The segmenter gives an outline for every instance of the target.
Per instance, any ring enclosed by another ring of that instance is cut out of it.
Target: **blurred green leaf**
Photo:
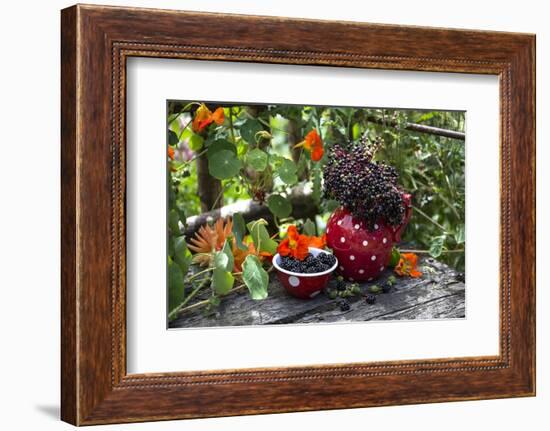
[[[173,235],[180,235],[179,220],[178,210],[172,209],[169,211],[168,218],[168,226],[170,230]]]
[[[243,264],[243,280],[249,291],[250,297],[254,300],[261,300],[267,298],[268,294],[268,287],[269,277],[267,273],[263,268],[261,263],[257,256],[253,255],[248,255]]]
[[[268,207],[272,213],[276,216],[280,218],[285,218],[289,216],[292,211],[292,206],[289,200],[282,196],[277,194],[271,194],[267,200]]]
[[[226,150],[220,150],[209,156],[208,158],[209,174],[218,179],[226,179],[231,178],[237,175],[241,167],[241,162],[232,151]]]
[[[259,219],[246,224],[249,231],[257,251],[260,252],[264,251],[269,253],[275,255],[277,251],[277,242],[270,238],[269,234],[266,228],[268,223],[263,219]]]
[[[192,151],[196,152],[200,151],[203,147],[204,141],[203,137],[197,134],[193,133],[189,139],[189,144],[188,142],[189,147]]]
[[[315,236],[317,235],[315,223],[310,219],[308,218],[305,222],[303,226],[303,233],[306,235],[311,236]]]
[[[234,263],[234,258],[232,252],[232,250],[229,239],[226,239],[224,243],[223,247],[220,253],[222,253],[227,257],[227,261],[225,265],[225,270],[229,271],[233,271]]]
[[[212,288],[216,294],[221,295],[225,295],[230,291],[233,286],[234,282],[234,276],[228,271],[218,268],[214,268],[212,276]]]
[[[179,142],[178,136],[174,131],[170,130],[168,132],[168,141],[169,145],[174,146],[176,146]]]
[[[429,252],[432,257],[436,258],[440,256],[442,254],[444,242],[445,240],[445,236],[439,236],[434,238],[433,237],[430,247]]]
[[[234,144],[225,139],[217,139],[213,141],[209,141],[208,138],[206,144],[208,149],[207,153],[209,158],[219,151],[227,150],[233,152],[236,156],[237,150]]]
[[[179,305],[180,305],[184,298],[184,276],[179,265],[177,264],[169,257],[168,260],[168,306],[169,312],[171,311]]]
[[[267,168],[268,160],[268,154],[263,151],[259,149],[254,149],[247,153],[246,159],[247,163],[255,170],[259,172],[263,171]]]
[[[395,247],[393,247],[391,251],[390,262],[389,260],[388,267],[395,267],[399,262],[400,258],[400,254],[399,250]]]
[[[180,267],[183,274],[186,274],[189,268],[192,259],[192,255],[188,248],[185,240],[185,236],[180,236],[175,238],[173,243],[174,245],[174,260]]]
[[[455,240],[457,244],[463,244],[465,241],[465,226],[463,225],[459,225],[456,230],[455,235],[454,233]]]
[[[277,170],[277,173],[283,182],[289,185],[293,185],[298,181],[297,174],[297,167],[295,163],[291,160],[284,158],[281,163]]]
[[[250,144],[255,146],[256,142],[256,134],[264,129],[261,124],[258,120],[252,119],[248,119],[240,126],[239,130],[242,138]]]
[[[232,230],[237,246],[242,250],[247,250],[247,246],[244,243],[244,238],[246,234],[246,225],[243,217],[241,213],[235,213],[232,217],[233,222],[233,226]]]

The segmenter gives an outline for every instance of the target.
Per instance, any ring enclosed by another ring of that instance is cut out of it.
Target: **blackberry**
[[[349,311],[350,309],[350,305],[347,301],[343,300],[339,302],[339,306],[341,311]]]
[[[386,283],[382,285],[382,292],[385,293],[389,293],[391,289],[391,284]]]
[[[327,267],[326,269],[330,268],[336,263],[336,259],[334,255],[326,253],[320,253],[318,256],[318,260],[322,263]]]
[[[324,169],[324,184],[323,193],[325,198],[337,200],[352,213],[356,216],[365,220],[368,228],[372,229],[377,222],[383,221],[390,225],[395,226],[402,222],[405,212],[402,191],[397,183],[398,177],[397,171],[392,167],[380,162],[373,161],[374,154],[382,142],[378,138],[373,144],[364,138],[357,142],[352,142],[346,146],[339,144],[333,146],[329,152],[328,161]]]
[[[371,294],[367,295],[366,294],[365,300],[367,303],[372,305],[373,304],[376,302],[376,296]]]
[[[332,267],[336,261],[335,256],[323,253],[318,256],[313,256],[312,254],[308,254],[302,261],[296,259],[290,256],[281,256],[280,263],[281,268],[292,272],[313,274],[314,273],[324,272]]]

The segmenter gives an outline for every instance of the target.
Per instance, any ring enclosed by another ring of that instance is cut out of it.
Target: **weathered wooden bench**
[[[424,274],[421,278],[398,277],[390,292],[376,295],[376,304],[368,304],[362,295],[345,298],[350,305],[349,310],[343,311],[340,306],[340,299],[331,299],[325,294],[320,294],[310,300],[303,300],[292,297],[284,289],[273,273],[269,287],[269,296],[265,300],[257,301],[251,300],[246,292],[235,293],[223,299],[217,311],[212,315],[206,316],[200,308],[186,311],[169,324],[169,328],[179,328],[279,324],[290,324],[390,320],[455,319],[465,317],[465,293],[464,274],[456,271],[446,265],[431,258],[420,258],[419,265]],[[393,273],[388,269],[379,280],[362,284],[361,288],[366,295],[371,284],[381,285]]]

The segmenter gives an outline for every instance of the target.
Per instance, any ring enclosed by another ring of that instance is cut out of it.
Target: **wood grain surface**
[[[363,293],[345,299],[350,309],[341,309],[340,304],[343,298],[331,299],[323,292],[308,301],[293,297],[286,291],[272,271],[268,288],[269,296],[261,301],[252,300],[249,295],[242,291],[225,297],[214,315],[204,314],[204,307],[185,310],[169,323],[169,328],[185,328],[314,323],[343,323],[388,320],[411,320],[456,319],[465,318],[465,293],[464,274],[456,271],[443,263],[430,258],[420,257],[419,266],[423,272],[422,278],[398,277],[388,293],[376,295],[376,304],[367,304],[364,295],[369,294],[369,288],[375,285],[382,286],[391,274],[392,270],[386,270],[378,280],[359,284]],[[208,300],[209,293],[206,291],[196,296],[190,306]],[[334,278],[328,287],[335,288]]]
[[[62,227],[62,326],[62,419],[76,425],[359,407],[535,395],[535,35],[340,22],[78,5],[62,11],[61,49]],[[500,76],[501,138],[501,187],[500,246],[500,354],[495,357],[446,358],[416,361],[354,364],[132,375],[126,374],[125,323],[126,273],[125,262],[125,155],[127,150],[125,135],[126,59],[131,56],[335,66],[384,69],[494,74]]]

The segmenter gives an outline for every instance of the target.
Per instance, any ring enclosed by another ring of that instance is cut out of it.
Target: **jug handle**
[[[392,228],[393,240],[394,243],[398,243],[401,239],[401,236],[411,218],[412,214],[412,196],[407,193],[403,193],[403,202],[405,206],[405,214],[402,223],[394,228]]]

